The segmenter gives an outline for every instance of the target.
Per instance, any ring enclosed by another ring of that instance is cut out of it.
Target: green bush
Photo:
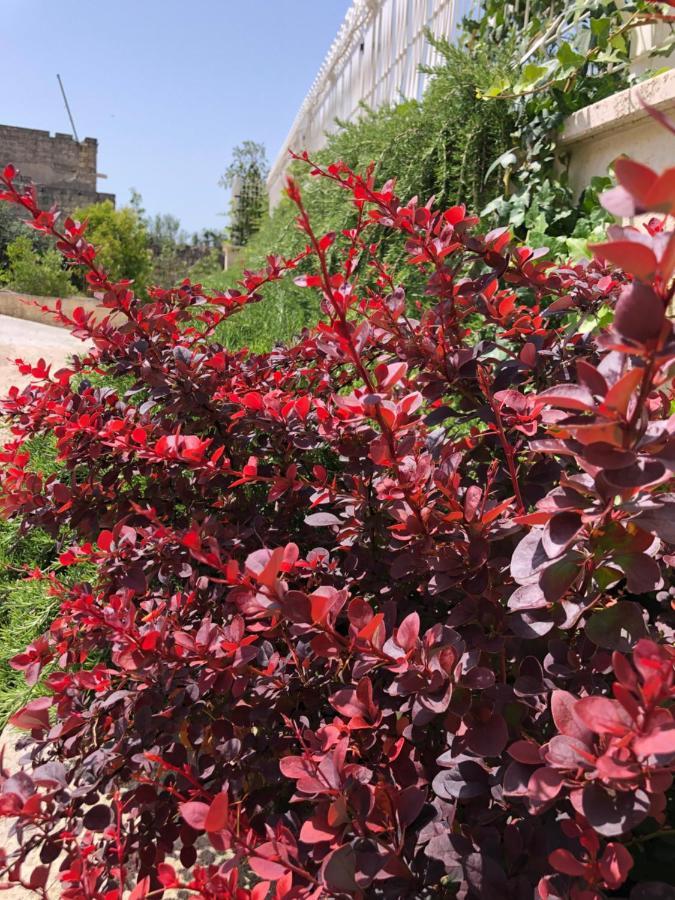
[[[4,204],[0,204],[0,265],[4,270],[8,263],[7,250],[9,245],[18,237],[26,234],[26,229],[23,221],[14,209]]]
[[[124,278],[133,280],[137,289],[142,291],[148,284],[151,270],[151,256],[149,250],[147,228],[137,211],[131,207],[115,208],[110,200],[74,210],[73,218],[88,222],[87,237],[97,248],[99,261],[114,280]]]
[[[0,727],[4,726],[9,715],[27,700],[33,689],[27,687],[23,673],[12,670],[7,661],[25,649],[37,636],[45,631],[58,607],[58,600],[49,596],[43,581],[25,578],[24,567],[48,566],[54,554],[54,541],[45,534],[41,532],[22,537],[18,524],[0,519]]]
[[[68,296],[75,292],[69,272],[63,268],[61,256],[57,251],[50,249],[42,253],[36,250],[29,236],[24,234],[17,237],[7,245],[6,251],[7,259],[7,268],[1,277],[2,283],[13,290],[41,296]]]

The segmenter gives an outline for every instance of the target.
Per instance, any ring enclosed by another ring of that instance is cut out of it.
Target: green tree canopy
[[[147,284],[151,269],[151,262],[147,229],[137,210],[129,206],[116,209],[110,200],[78,209],[74,213],[74,218],[88,221],[87,238],[94,244],[98,251],[98,259],[114,279],[128,278],[133,280],[139,289],[143,289]]]

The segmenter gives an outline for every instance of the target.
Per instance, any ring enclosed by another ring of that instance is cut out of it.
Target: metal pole
[[[60,76],[57,72],[57,77],[66,109],[69,117],[72,128],[73,134],[77,143],[79,143],[79,139],[77,133],[74,121],[69,105],[63,84]]]

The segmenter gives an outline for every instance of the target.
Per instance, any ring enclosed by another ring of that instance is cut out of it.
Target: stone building
[[[36,184],[40,203],[43,208],[49,208],[55,204],[66,213],[78,207],[106,200],[115,201],[115,194],[102,193],[97,190],[97,139],[87,137],[81,142],[76,142],[71,135],[59,133],[52,135],[47,131],[4,125],[0,125],[0,165],[12,164],[20,171],[22,178]]]

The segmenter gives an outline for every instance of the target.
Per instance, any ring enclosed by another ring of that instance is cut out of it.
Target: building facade
[[[52,135],[47,131],[4,125],[0,125],[0,165],[14,164],[24,180],[33,182],[37,188],[40,204],[44,209],[56,205],[67,213],[78,207],[106,200],[115,201],[115,194],[101,193],[97,189],[97,141],[93,138],[86,138],[81,142],[76,142],[71,135],[58,133]]]
[[[284,186],[284,175],[289,162],[289,150],[312,152],[324,146],[327,133],[334,129],[336,120],[353,121],[358,115],[361,104],[374,108],[403,99],[421,99],[427,76],[419,71],[421,66],[434,66],[439,56],[424,35],[427,29],[436,36],[452,40],[463,18],[471,14],[479,5],[478,0],[354,0],[309,92],[301,106],[268,177],[268,190],[271,207],[277,204]]]

